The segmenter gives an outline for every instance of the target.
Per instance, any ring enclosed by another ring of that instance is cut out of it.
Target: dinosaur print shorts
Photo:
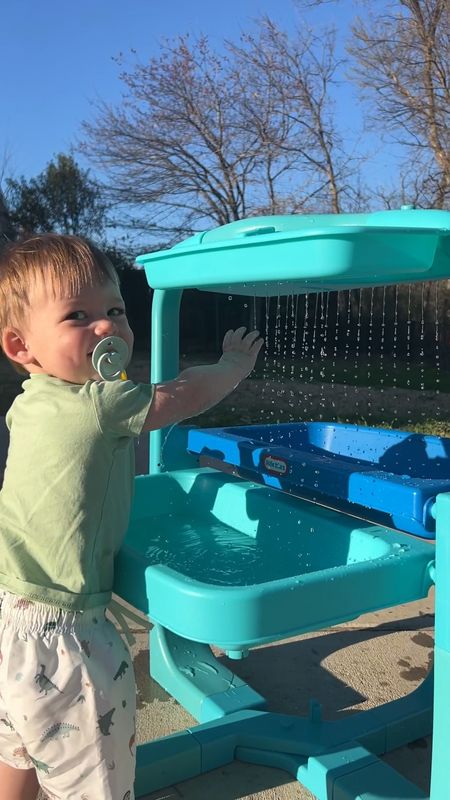
[[[19,769],[35,768],[40,785],[52,800],[134,800],[135,746],[135,712],[136,692],[131,655],[115,627],[105,616],[105,606],[82,612],[69,612],[0,591],[0,761]]]

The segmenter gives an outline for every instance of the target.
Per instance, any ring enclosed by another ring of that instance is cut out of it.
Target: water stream
[[[449,290],[447,280],[430,283],[365,288],[265,298],[264,335],[266,342],[264,355],[262,396],[266,421],[315,420],[357,421],[366,424],[399,427],[419,425],[433,419],[450,423],[450,385],[442,388],[442,363],[450,360],[446,350],[450,343],[447,331],[448,321]]]

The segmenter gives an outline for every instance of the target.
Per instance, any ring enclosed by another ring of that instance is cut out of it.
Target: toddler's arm
[[[253,331],[245,335],[246,328],[242,327],[234,331],[230,330],[226,333],[223,342],[223,354],[216,364],[191,367],[181,372],[176,379],[165,383],[156,384],[153,399],[143,429],[145,431],[159,429],[199,414],[215,405],[230,393],[252,370],[263,342],[258,331]]]

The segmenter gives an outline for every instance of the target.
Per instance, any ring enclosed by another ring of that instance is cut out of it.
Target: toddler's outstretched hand
[[[252,370],[263,343],[258,331],[252,331],[246,334],[246,327],[241,327],[236,330],[229,330],[225,335],[223,342],[223,354],[216,364],[192,366],[182,371],[176,379],[155,385],[153,399],[144,426],[143,430],[153,430],[164,427],[196,415],[214,406],[228,395]]]
[[[263,338],[259,337],[259,331],[254,330],[246,334],[246,327],[241,327],[235,330],[230,330],[226,332],[223,342],[223,354],[219,362],[224,364],[231,365],[242,373],[242,379],[246,377],[253,369],[259,352],[264,342]]]

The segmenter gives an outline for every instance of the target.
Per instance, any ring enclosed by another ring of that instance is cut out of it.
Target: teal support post
[[[449,535],[450,505],[450,493],[438,495],[436,502],[436,537],[435,604],[434,699],[431,790],[430,795],[431,800],[439,800],[448,796],[449,790],[448,764],[450,749],[450,730],[449,719],[450,697],[450,577],[450,539]]]
[[[170,380],[176,377],[179,371],[179,315],[182,290],[160,290],[156,289],[153,294],[152,309],[151,344],[151,383],[158,383]],[[161,453],[167,429],[151,431],[150,441],[149,474],[162,473],[163,469]]]
[[[197,719],[202,722],[208,722],[239,710],[254,709],[264,709],[266,705],[265,699],[234,674],[214,656],[210,648],[205,644],[185,639],[155,623],[150,635],[151,675],[164,689],[174,697]]]

